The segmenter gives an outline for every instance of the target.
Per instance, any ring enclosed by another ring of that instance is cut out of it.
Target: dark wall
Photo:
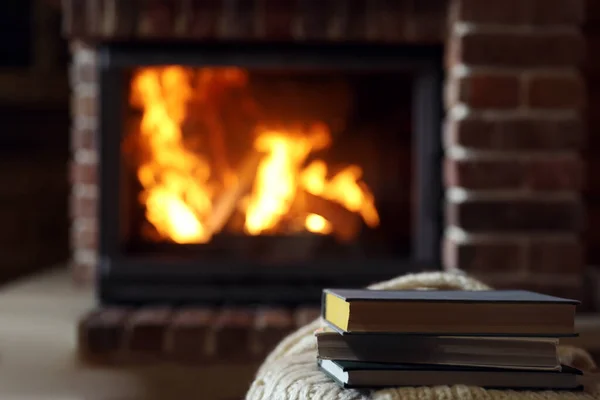
[[[587,147],[585,146],[583,155],[586,162],[586,173],[587,183],[584,193],[584,198],[587,208],[587,228],[585,234],[587,245],[587,264],[600,265],[600,136],[599,132],[600,128],[600,4],[595,0],[588,0],[586,20],[583,29],[586,37],[587,51],[587,57],[583,67],[583,71],[587,82],[587,105],[586,116],[588,131]]]
[[[60,37],[59,10],[41,1],[29,0],[6,0],[0,6],[0,45],[0,222],[0,283],[66,260],[68,256],[68,171],[67,167],[68,155],[69,112],[67,75],[66,44]]]

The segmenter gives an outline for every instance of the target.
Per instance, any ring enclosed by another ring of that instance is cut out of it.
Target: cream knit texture
[[[462,385],[430,387],[408,387],[371,391],[363,391],[342,389],[317,368],[316,361],[317,351],[313,331],[324,324],[318,319],[294,332],[286,338],[274,349],[261,366],[246,396],[246,400],[409,400],[504,400],[513,399],[517,400],[600,399],[598,392],[554,392],[550,391],[536,392],[530,391],[490,390]],[[472,278],[458,273],[428,272],[406,275],[384,282],[372,285],[369,288],[381,290],[409,290],[413,289],[434,290],[488,290],[488,286]],[[559,353],[563,362],[585,369],[595,369],[592,359],[583,350],[564,347]]]

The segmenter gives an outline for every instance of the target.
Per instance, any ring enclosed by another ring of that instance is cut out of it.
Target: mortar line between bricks
[[[495,121],[521,119],[525,118],[534,119],[543,119],[557,121],[569,119],[582,118],[580,110],[570,109],[555,110],[549,109],[527,109],[523,108],[510,110],[491,109],[483,110],[474,110],[465,103],[457,103],[449,108],[449,117],[458,120],[469,118],[477,118],[495,120]]]
[[[96,62],[96,50],[93,48],[85,48],[81,47],[83,48],[71,49],[71,51],[73,54],[72,64],[77,65],[90,65],[95,66]]]
[[[551,77],[577,77],[581,76],[581,72],[579,68],[573,67],[524,67],[505,67],[483,66],[472,66],[462,63],[458,63],[449,68],[449,72],[448,76],[451,78],[457,78],[468,77],[474,75],[491,75],[500,76],[521,75]]]
[[[479,190],[467,189],[460,187],[451,187],[446,190],[445,197],[448,202],[453,203],[462,203],[473,200],[480,201],[503,201],[534,200],[540,202],[573,202],[581,200],[581,195],[579,192],[567,191],[560,191],[550,192],[546,191],[516,190]]]
[[[80,164],[85,165],[96,166],[98,163],[98,153],[96,150],[84,149],[79,148],[74,153],[74,161]]]
[[[98,196],[98,185],[89,183],[72,183],[72,189],[71,193],[78,197],[90,199],[96,199]]]
[[[91,231],[92,230],[96,230],[96,218],[88,217],[78,217],[72,220],[72,226],[74,230],[83,231],[87,230]]]
[[[510,36],[511,35],[530,35],[541,36],[561,34],[581,34],[578,25],[567,24],[563,25],[550,25],[546,26],[532,25],[516,25],[504,24],[482,23],[476,23],[465,21],[456,21],[451,31],[451,35],[455,35],[460,37],[475,33],[476,34],[494,34]]]
[[[83,116],[80,114],[75,114],[72,118],[72,129],[83,130],[96,130],[98,127],[98,117]]]
[[[75,98],[79,98],[96,97],[99,92],[99,84],[96,82],[85,82],[77,81],[74,85],[72,94]]]
[[[95,250],[79,248],[74,249],[73,260],[78,263],[87,264],[97,264],[97,255]]]
[[[496,161],[532,161],[541,160],[545,161],[552,160],[576,160],[581,158],[580,152],[568,150],[544,150],[534,151],[526,149],[522,150],[512,150],[506,151],[473,149],[455,145],[450,145],[445,148],[445,155],[447,159],[456,160],[473,160]]]
[[[580,240],[578,234],[570,232],[560,233],[517,233],[513,232],[503,233],[471,233],[458,226],[453,225],[447,227],[444,232],[444,237],[447,239],[459,244],[476,244],[497,243],[499,242],[520,244],[526,241],[561,242],[577,242]]]

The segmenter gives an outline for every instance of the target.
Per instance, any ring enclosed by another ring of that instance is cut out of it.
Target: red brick
[[[583,22],[585,13],[585,7],[584,0],[531,0],[531,22],[536,25],[569,25],[578,26]]]
[[[457,20],[467,22],[483,23],[506,24],[514,25],[517,24],[524,24],[528,22],[528,12],[529,0],[508,0],[500,2],[495,2],[476,0],[456,0],[458,9]]]
[[[78,183],[97,184],[97,166],[89,164],[84,164],[73,161],[71,164],[71,173],[70,178],[72,183]]]
[[[84,96],[75,94],[73,98],[73,115],[79,117],[90,117],[95,118],[98,114],[96,97],[91,95]]]
[[[570,158],[562,157],[552,157],[548,159],[508,160],[488,160],[482,159],[460,160],[446,160],[445,165],[446,186],[456,186],[471,189],[524,189],[546,191],[577,191],[581,188],[583,174],[581,161],[575,157]]]
[[[174,15],[173,2],[168,0],[146,0],[146,1],[138,3],[138,33],[145,36],[167,36],[173,33]]]
[[[196,362],[205,361],[209,358],[208,345],[209,332],[214,321],[215,315],[212,309],[204,308],[191,308],[180,310],[174,313],[167,334],[168,338],[167,340],[168,346],[167,351],[170,357],[177,361],[186,362]]]
[[[529,107],[534,108],[558,109],[565,108],[581,108],[584,104],[584,86],[581,77],[577,76],[553,77],[537,76],[530,79],[528,83],[527,99]]]
[[[342,35],[350,40],[364,40],[367,36],[367,24],[368,20],[367,16],[368,10],[368,0],[349,0],[347,3],[347,14],[345,28]]]
[[[458,160],[446,159],[444,172],[446,187],[459,187],[471,189],[499,189],[516,188],[521,185],[522,176],[521,178],[522,169],[518,162],[511,161],[480,160],[476,159],[470,160]]]
[[[79,129],[75,127],[71,127],[71,150],[74,152],[81,149],[86,150],[92,150],[96,149],[96,135],[94,130],[88,129]]]
[[[72,63],[70,69],[71,76],[70,78],[73,84],[87,83],[92,83],[96,82],[97,68],[96,64],[90,63]]]
[[[446,186],[456,186],[471,189],[514,189],[576,191],[581,188],[583,172],[581,162],[578,158],[552,157],[549,159],[509,160],[486,160],[482,159],[460,160],[446,160],[445,164]]]
[[[583,165],[581,160],[577,157],[559,157],[555,158],[530,160],[524,162],[523,181],[523,187],[534,190],[546,190],[550,191],[554,190],[565,191],[580,191],[583,186]]]
[[[502,75],[477,74],[466,76],[458,79],[458,84],[460,88],[459,97],[460,101],[475,109],[486,108],[508,109],[518,107],[520,100],[520,81],[518,76],[514,75]]]
[[[127,309],[115,308],[102,308],[104,309],[95,310],[87,314],[79,321],[78,328],[79,351],[85,356],[109,356],[119,352],[123,349],[125,330],[125,322],[129,315]]]
[[[349,20],[360,26],[360,19],[363,18],[363,24],[362,29],[358,31],[362,34],[362,41],[370,37],[387,42],[394,42],[411,40],[409,35],[414,35],[417,40],[425,43],[429,41],[428,36],[435,35],[435,28],[441,26],[440,22],[445,22],[447,18],[439,18],[436,12],[438,8],[434,1],[428,2],[432,5],[432,9],[422,12],[415,7],[410,10],[405,2],[400,1],[398,2],[387,2],[385,10],[387,18],[381,18],[378,12],[378,7],[366,7],[366,10],[361,13],[355,7],[352,11],[360,14],[352,16],[346,14]],[[338,11],[334,11],[333,24],[334,28],[341,23],[339,16],[344,14],[344,9]],[[353,28],[350,24],[346,24],[346,28],[349,30]],[[342,7],[345,7],[341,1]]]
[[[127,321],[127,329],[126,348],[129,352],[155,356],[164,356],[167,330],[170,323],[172,314],[170,310],[166,308],[145,308],[136,311],[131,314]]]
[[[93,250],[97,249],[98,243],[98,232],[94,229],[77,229],[71,228],[70,235],[71,233],[71,249],[84,249]]]
[[[97,217],[97,210],[98,204],[96,198],[90,198],[79,196],[75,194],[71,194],[70,198],[71,202],[70,207],[70,214],[71,218],[76,218],[80,217],[87,218],[93,218]]]
[[[524,267],[525,255],[523,242],[500,240],[491,242],[469,243],[458,243],[447,237],[443,243],[443,264],[446,269],[452,270],[459,269],[468,272],[478,271],[483,272],[509,272],[520,270]]]
[[[254,311],[249,309],[239,308],[225,308],[217,315],[212,334],[214,338],[215,346],[215,357],[222,361],[241,360],[247,360],[253,357],[251,346],[251,340],[254,323]]]
[[[203,1],[193,1],[189,2],[188,18],[190,19],[189,27],[187,32],[188,36],[195,38],[205,38],[214,37],[217,31],[217,27],[220,17],[221,0],[205,0]]]
[[[400,37],[398,41],[404,41],[411,40],[417,43],[436,45],[445,41],[447,36],[447,24],[444,12],[441,17],[437,15],[422,16],[416,15],[413,17],[408,17],[405,23],[408,27],[405,29],[412,33],[410,35],[404,32],[404,36]],[[388,21],[390,26],[394,25],[394,21]],[[417,4],[424,4],[424,2],[416,3]],[[401,27],[397,27],[398,30]]]
[[[517,34],[513,33],[500,34],[476,32],[469,32],[463,36],[452,38],[451,41],[456,41],[450,48],[450,52],[457,52],[454,56],[450,55],[450,59],[461,61],[468,66],[523,67],[546,67],[575,66],[580,64],[583,58],[584,51],[583,40],[580,34],[572,33]]]
[[[578,25],[583,19],[583,0],[507,0],[500,2],[496,2],[476,0],[458,0],[459,4],[459,11],[458,18],[460,21],[491,24],[520,25]]]
[[[137,19],[139,12],[139,5],[143,5],[147,2],[136,2],[116,0],[101,0],[103,7],[99,7],[94,10],[89,10],[89,18],[102,27],[102,29],[95,32],[90,32],[94,36],[118,38],[130,38],[134,32],[134,25]],[[88,0],[88,10],[92,5],[92,1]]]
[[[582,244],[578,239],[567,240],[550,240],[532,239],[528,246],[528,263],[530,271],[546,273],[571,274],[582,274],[584,265]]]
[[[577,150],[582,146],[584,135],[584,127],[582,121],[578,118],[559,120],[552,120],[529,118],[495,119],[482,119],[476,117],[459,120],[449,119],[446,124],[446,133],[449,143],[469,148],[485,150],[537,150],[552,151]]]
[[[370,27],[379,25],[382,32],[395,30],[401,41],[424,44],[436,44],[443,43],[446,37],[448,30],[448,14],[449,2],[445,0],[432,0],[427,2],[419,1],[407,1],[387,2],[385,12],[389,18],[385,18],[381,19],[381,12],[378,13],[378,7],[369,7],[373,12],[375,18],[369,23]],[[387,34],[383,36],[387,41]]]
[[[333,2],[324,2],[320,0],[302,0],[297,3],[298,15],[297,21],[298,27],[298,31],[302,32],[302,37],[313,40],[325,40],[329,39],[329,33],[331,30],[332,24],[335,20],[336,15],[343,13],[343,6],[341,4],[342,10],[338,10],[339,3]],[[371,16],[368,9],[365,17],[368,21]]]
[[[259,16],[255,8],[258,2],[242,0],[231,0],[227,2],[221,2],[221,19],[218,31],[219,38],[224,38],[228,39],[235,38],[246,40],[254,38],[256,34],[257,20]]]
[[[62,32],[65,36],[70,37],[84,35],[88,28],[86,25],[87,21],[85,17],[87,3],[79,0],[63,0],[62,5]]]
[[[269,39],[273,40],[290,39],[292,35],[292,31],[296,8],[294,3],[290,2],[283,2],[279,0],[264,0],[261,4],[264,17],[260,31],[264,32],[264,36]]]
[[[513,232],[542,233],[559,232],[564,231],[575,232],[581,229],[583,208],[579,201],[546,201],[543,196],[540,200],[529,199],[517,200],[473,200],[457,203],[447,203],[447,220],[449,225],[460,227],[470,232],[489,232],[502,233]]]
[[[96,283],[95,265],[85,263],[75,262],[71,262],[70,265],[71,277],[75,285],[79,287],[90,287]]]
[[[260,351],[265,355],[269,352],[274,349],[279,342],[294,329],[294,325],[292,315],[289,309],[281,308],[265,308],[257,311],[254,328],[255,337]]]

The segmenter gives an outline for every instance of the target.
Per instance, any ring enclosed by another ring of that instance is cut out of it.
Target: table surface
[[[156,364],[131,368],[103,367],[93,367],[79,361],[76,355],[76,324],[79,317],[94,306],[95,302],[92,290],[74,287],[65,268],[57,268],[45,273],[33,276],[0,288],[0,399],[5,400],[126,400],[148,399],[152,400],[193,399],[208,400],[242,398],[256,366],[223,366],[191,367]],[[232,380],[233,374],[239,379]]]

